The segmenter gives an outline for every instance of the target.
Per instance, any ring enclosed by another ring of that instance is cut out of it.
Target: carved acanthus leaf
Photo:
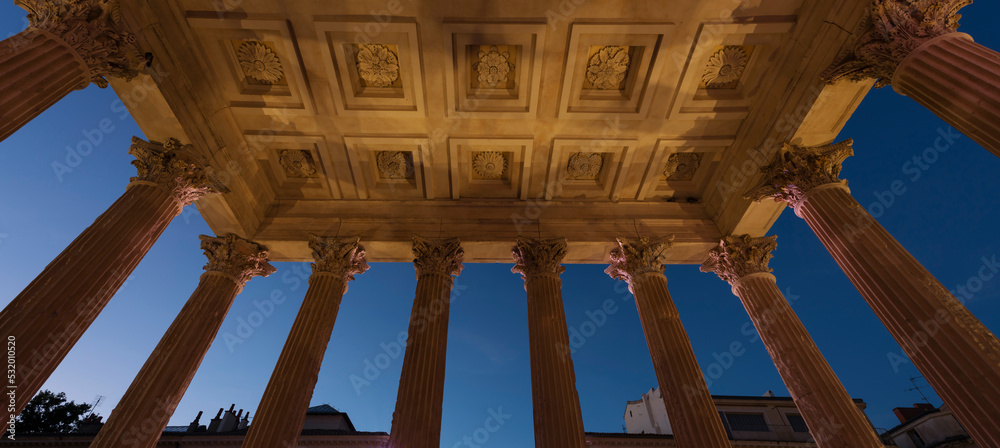
[[[726,46],[713,54],[709,60],[702,77],[703,83],[708,87],[716,87],[731,83],[738,80],[741,76],[746,67],[749,58],[745,50],[739,46]]]
[[[364,80],[367,85],[377,87],[387,87],[394,83],[399,77],[399,61],[397,55],[384,45],[378,44],[362,44],[356,56],[356,62],[359,75]]]
[[[643,236],[636,239],[621,237],[617,238],[619,246],[611,251],[611,263],[605,272],[613,278],[626,281],[630,284],[640,276],[644,274],[654,273],[658,274],[664,272],[664,253],[672,247],[674,235],[664,237],[657,237],[651,238]]]
[[[144,181],[156,183],[169,192],[184,206],[188,205],[207,194],[224,193],[230,191],[213,175],[208,173],[205,166],[191,160],[194,153],[190,145],[182,145],[177,139],[169,138],[162,143],[153,141],[149,142],[133,136],[129,154],[137,158],[131,163],[137,168],[138,174],[132,181]]]
[[[61,40],[76,52],[89,68],[91,81],[102,88],[108,87],[107,75],[130,80],[139,73],[137,69],[144,59],[143,54],[137,43],[134,35],[126,31],[117,0],[14,0],[15,4],[26,10],[32,27],[50,34]]]
[[[363,273],[369,269],[365,256],[365,248],[359,244],[359,237],[339,239],[332,237],[309,234],[309,246],[315,261],[312,265],[312,273],[323,272],[331,273],[342,278],[345,283],[354,279],[354,275]]]
[[[629,48],[622,46],[606,46],[599,50],[589,61],[586,74],[586,78],[596,89],[607,90],[615,90],[620,89],[629,68],[630,61]]]
[[[464,251],[458,238],[453,238],[435,241],[423,238],[417,235],[413,235],[413,251],[415,258],[413,262],[418,276],[435,273],[449,276],[454,275],[459,275],[463,267]]]
[[[242,287],[252,278],[256,276],[266,277],[275,272],[275,268],[268,263],[269,250],[264,246],[245,239],[231,233],[221,237],[213,237],[200,234],[201,247],[209,261],[203,268],[207,271],[213,271],[220,272],[230,277]]]
[[[280,154],[279,161],[285,171],[286,175],[290,177],[303,178],[314,177],[317,172],[311,155],[308,151],[302,150],[282,150]]]
[[[831,83],[844,79],[852,81],[877,80],[876,87],[883,87],[891,84],[892,77],[901,62],[913,51],[929,40],[957,30],[961,16],[957,11],[973,2],[970,0],[874,0],[860,36],[854,46],[853,51],[829,68],[822,76]]]
[[[488,51],[479,51],[478,56],[479,60],[474,67],[478,73],[478,81],[483,85],[490,88],[494,88],[501,84],[506,84],[508,81],[508,75],[514,67],[509,61],[510,56],[510,52],[506,51],[501,53],[496,46],[492,46]]]
[[[262,42],[250,41],[244,41],[239,48],[237,56],[245,75],[259,82],[266,84],[273,84],[281,81],[284,76],[283,68],[277,54]]]
[[[572,154],[569,158],[567,165],[567,177],[574,180],[581,179],[597,179],[603,165],[603,158],[600,153],[584,152]]]
[[[495,151],[486,151],[476,154],[473,158],[473,169],[475,173],[484,178],[489,179],[497,179],[502,177],[507,167],[507,161],[505,156],[499,152]]]
[[[815,147],[801,147],[786,143],[778,152],[776,160],[761,169],[763,176],[757,186],[746,193],[745,198],[758,201],[768,197],[796,206],[807,192],[821,185],[846,182],[839,179],[842,162],[853,154],[853,140],[849,139],[835,144]]]
[[[512,269],[512,273],[520,273],[524,277],[531,275],[559,275],[566,269],[560,264],[566,255],[567,245],[565,238],[549,239],[538,239],[522,237],[517,237],[512,253],[515,265]]]
[[[709,257],[700,268],[702,272],[714,272],[723,280],[732,285],[743,276],[756,273],[769,273],[773,271],[768,265],[772,252],[776,247],[776,240],[777,236],[753,237],[749,235],[725,236],[718,246],[709,252]]]
[[[383,178],[388,179],[405,179],[409,177],[413,168],[405,153],[400,151],[382,151],[377,153],[376,160],[376,165]]]
[[[664,175],[668,181],[691,181],[700,165],[703,155],[702,153],[674,153],[669,156],[663,172]]]

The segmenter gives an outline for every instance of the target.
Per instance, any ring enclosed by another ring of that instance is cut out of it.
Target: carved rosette
[[[246,76],[265,84],[273,84],[281,81],[284,76],[283,68],[276,53],[263,43],[254,41],[246,41],[241,44],[237,55],[240,65]]]
[[[913,51],[929,40],[957,30],[961,16],[957,11],[973,2],[970,0],[874,0],[860,37],[855,44],[852,52],[843,57],[822,75],[830,84],[845,78],[850,81],[877,80],[875,87],[883,87],[891,84],[892,77],[901,62]]]
[[[309,234],[309,245],[315,260],[311,265],[314,274],[320,272],[331,273],[343,279],[345,288],[348,281],[354,280],[354,275],[363,273],[369,269],[365,256],[365,248],[359,244],[359,237],[340,239]]]
[[[619,246],[611,251],[611,263],[605,272],[614,279],[623,280],[631,284],[643,274],[662,274],[664,270],[664,253],[673,246],[674,235],[669,236],[650,238],[645,236],[634,239],[622,237],[617,238]]]
[[[305,178],[314,177],[317,172],[313,162],[311,154],[307,151],[303,150],[284,150],[280,152],[279,162],[284,169],[287,176],[298,178]]]
[[[413,249],[415,269],[418,277],[428,274],[436,274],[448,276],[459,275],[463,267],[464,252],[459,239],[453,238],[435,241],[423,238],[417,235],[413,235]]]
[[[702,159],[703,153],[676,153],[670,155],[664,168],[663,174],[668,181],[689,181],[693,179]]]
[[[399,63],[397,55],[384,45],[378,44],[362,44],[356,56],[356,61],[358,72],[360,76],[368,86],[381,87],[387,87],[394,83],[399,77]]]
[[[787,143],[779,150],[777,159],[769,165],[762,168],[763,177],[758,185],[745,194],[745,198],[758,201],[768,197],[788,203],[794,207],[799,203],[807,192],[822,185],[833,183],[846,184],[839,176],[842,162],[853,154],[853,140],[849,139],[838,143],[824,146],[810,147],[801,147]]]
[[[747,235],[731,236],[723,237],[718,246],[710,251],[708,258],[699,269],[703,272],[714,272],[723,280],[732,285],[741,278],[747,275],[757,273],[769,273],[773,271],[768,265],[772,256],[772,252],[776,247],[776,236],[754,237]]]
[[[745,69],[749,58],[745,50],[739,46],[726,46],[713,54],[710,58],[702,77],[703,83],[708,87],[716,87],[731,83],[738,80],[741,76]]]
[[[479,51],[478,56],[479,60],[474,67],[478,73],[478,80],[481,84],[493,89],[498,85],[507,83],[509,73],[515,67],[509,62],[510,54],[509,50],[501,53],[496,46],[492,46],[488,51]]]
[[[549,239],[538,239],[522,237],[517,237],[515,245],[512,250],[512,254],[515,264],[511,271],[522,274],[523,279],[531,275],[558,275],[566,270],[560,263],[566,257],[567,245],[565,238]]]
[[[574,180],[585,179],[597,179],[603,165],[603,157],[598,153],[581,153],[573,153],[569,158],[567,165],[567,177]]]
[[[475,173],[481,177],[488,179],[497,179],[502,177],[507,167],[507,160],[502,153],[495,151],[487,151],[476,154],[473,158],[472,166]]]
[[[256,276],[266,277],[275,272],[275,268],[268,263],[269,250],[264,246],[245,239],[231,233],[221,237],[213,237],[200,234],[201,247],[209,261],[203,268],[208,272],[219,272],[233,279],[241,288],[252,278]]]
[[[622,46],[606,46],[597,52],[589,61],[586,74],[586,78],[596,89],[607,90],[615,90],[620,89],[622,84],[625,79],[630,63],[629,48]]]
[[[130,181],[142,181],[155,183],[171,194],[182,206],[186,206],[208,194],[225,193],[229,191],[215,176],[208,173],[203,165],[189,160],[193,152],[190,145],[182,145],[177,139],[169,138],[162,143],[153,141],[149,142],[133,136],[129,154],[137,158],[132,162],[139,174]]]
[[[412,171],[412,167],[405,154],[400,151],[382,151],[377,154],[376,159],[376,165],[382,177],[386,179],[407,179]]]
[[[31,27],[50,34],[63,42],[81,57],[90,71],[90,80],[102,88],[108,87],[107,75],[130,80],[138,74],[137,68],[144,59],[142,50],[138,46],[135,36],[126,31],[117,0],[14,0],[14,3],[27,11]]]

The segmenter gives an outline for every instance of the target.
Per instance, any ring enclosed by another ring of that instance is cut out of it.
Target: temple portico
[[[969,0],[854,0],[830,3],[781,0],[742,9],[725,0],[681,1],[667,9],[658,0],[635,0],[628,9],[604,0],[584,2],[562,20],[553,20],[548,6],[527,0],[458,4],[389,2],[393,19],[373,34],[364,31],[373,2],[313,2],[299,9],[271,0],[248,0],[235,10],[211,1],[16,0],[28,13],[30,28],[0,43],[0,141],[76,88],[110,85],[124,99],[140,88],[146,100],[124,102],[149,140],[135,137],[129,149],[137,171],[122,195],[0,312],[0,332],[17,337],[21,362],[15,415],[44,384],[184,206],[194,204],[216,236],[200,236],[208,263],[194,291],[90,446],[115,447],[131,436],[137,446],[153,448],[247,281],[277,272],[270,262],[312,262],[307,291],[278,358],[261,398],[241,446],[260,448],[296,446],[336,321],[357,319],[339,305],[365,299],[348,289],[355,276],[377,274],[379,262],[412,262],[417,280],[387,447],[440,447],[452,285],[468,263],[509,263],[524,283],[536,447],[587,447],[565,312],[562,275],[566,264],[598,264],[630,288],[677,447],[738,447],[719,415],[664,275],[666,265],[693,264],[727,282],[750,318],[818,447],[883,447],[882,442],[777,286],[783,274],[768,267],[777,237],[768,233],[786,206],[803,219],[901,348],[980,446],[1000,446],[1000,341],[853,198],[840,166],[856,150],[853,139],[832,143],[871,87],[891,86],[1000,157],[1000,54],[958,31],[959,11]]]

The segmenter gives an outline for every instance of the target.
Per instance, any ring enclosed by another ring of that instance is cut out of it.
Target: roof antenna
[[[907,392],[916,390],[920,394],[923,399],[925,403],[931,404],[930,400],[926,396],[921,389],[923,388],[917,384],[915,380],[919,378],[925,378],[922,376],[916,376],[918,377],[911,376],[909,379],[914,386],[913,388],[905,389]]]

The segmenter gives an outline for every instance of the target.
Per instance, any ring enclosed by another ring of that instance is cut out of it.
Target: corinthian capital
[[[14,0],[14,3],[27,11],[32,27],[49,34],[60,40],[75,51],[84,61],[90,70],[91,81],[103,88],[108,86],[107,75],[130,80],[138,74],[137,68],[143,58],[134,35],[126,31],[117,0]]]
[[[538,239],[522,237],[517,237],[515,245],[511,252],[516,265],[510,270],[514,273],[520,273],[524,277],[531,275],[559,275],[566,269],[560,264],[566,255],[567,247],[565,238],[549,239]]]
[[[139,175],[130,179],[134,181],[145,181],[157,184],[169,192],[183,207],[208,194],[229,192],[227,188],[221,184],[216,177],[208,173],[202,164],[192,161],[193,153],[191,145],[181,145],[179,141],[171,138],[162,143],[145,141],[134,136],[128,153],[136,158],[132,163],[137,169]]]
[[[355,237],[340,239],[309,234],[309,246],[316,262],[312,264],[313,273],[320,272],[331,273],[342,278],[345,284],[349,281],[354,280],[354,275],[363,273],[369,269],[365,257],[366,253],[364,247],[359,244],[359,238]]]
[[[644,237],[633,239],[621,237],[617,238],[619,246],[611,251],[611,265],[604,271],[611,277],[620,280],[624,280],[631,284],[641,275],[650,273],[661,274],[664,270],[664,253],[672,247],[674,236],[650,238]]]
[[[855,44],[853,51],[829,68],[822,76],[830,83],[843,79],[858,81],[869,79],[877,79],[876,88],[890,85],[893,74],[904,59],[913,51],[929,40],[957,30],[961,16],[957,12],[965,6],[971,4],[972,0],[874,0],[860,37]]]
[[[220,272],[233,279],[241,288],[252,278],[256,276],[268,276],[277,270],[267,262],[269,252],[266,247],[230,233],[222,237],[212,237],[200,234],[201,247],[209,261],[204,267],[206,271]]]
[[[459,239],[455,238],[435,241],[423,238],[417,235],[413,235],[413,244],[414,264],[418,277],[425,274],[441,274],[447,276],[458,275],[463,268],[464,251],[461,246]]]
[[[814,147],[802,147],[786,143],[779,151],[777,159],[769,165],[760,169],[764,175],[759,184],[745,194],[745,198],[759,201],[768,197],[796,206],[807,192],[819,186],[832,183],[847,183],[839,179],[842,162],[853,154],[853,140],[849,139],[839,143]]]
[[[732,285],[743,276],[756,273],[769,273],[773,270],[768,267],[769,261],[776,246],[776,240],[777,236],[753,237],[749,235],[725,236],[718,246],[710,251],[708,258],[699,269],[703,272],[714,272],[723,280]]]

